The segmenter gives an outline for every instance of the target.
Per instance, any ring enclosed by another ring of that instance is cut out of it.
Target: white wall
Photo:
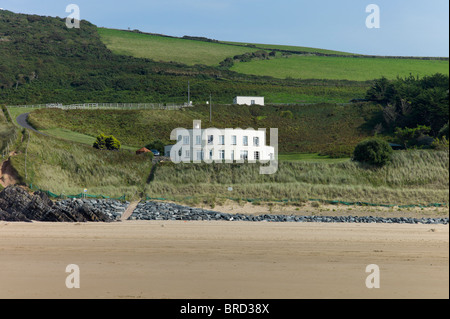
[[[245,162],[253,162],[258,160],[255,156],[255,152],[259,152],[259,161],[268,161],[274,159],[275,147],[267,146],[265,132],[251,129],[204,129],[200,130],[182,130],[177,133],[178,140],[176,146],[166,146],[165,153],[170,155],[175,161],[180,162],[202,161],[207,162],[217,161],[236,162],[242,161],[241,156],[242,151],[246,151],[248,156]],[[246,136],[248,143],[244,146],[244,136]],[[233,136],[236,136],[236,146],[233,142]],[[259,143],[255,146],[255,139],[257,136]],[[221,145],[220,135],[225,139]],[[198,157],[199,152],[203,152],[203,157]],[[200,144],[198,144],[197,136],[201,136],[200,140]],[[214,136],[212,142],[208,140],[210,136]],[[225,158],[220,158],[223,150]]]
[[[234,104],[243,105],[253,105],[251,104],[260,105],[264,105],[264,97],[258,97],[242,96],[239,96],[235,97],[233,102]]]

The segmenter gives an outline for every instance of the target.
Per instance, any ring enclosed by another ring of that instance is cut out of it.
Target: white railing
[[[49,104],[23,105],[8,105],[7,108],[15,107],[34,108],[48,108],[71,109],[127,109],[134,110],[138,109],[163,110],[175,110],[180,109],[186,107],[191,107],[187,103],[183,104],[169,103],[91,103],[75,104],[65,105],[58,103],[51,103]]]

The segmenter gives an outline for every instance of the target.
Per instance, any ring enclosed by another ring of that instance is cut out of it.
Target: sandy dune
[[[179,298],[183,299],[200,298],[253,298],[295,299],[308,298],[449,298],[449,229],[447,225],[414,225],[283,223],[127,221],[112,223],[0,223],[0,298]],[[365,271],[368,264],[377,264],[380,268],[380,289],[368,289],[365,284],[368,275]],[[77,264],[80,270],[80,289],[66,288],[66,267],[70,264]]]

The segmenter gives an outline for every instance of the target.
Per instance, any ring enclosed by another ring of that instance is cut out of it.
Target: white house
[[[171,157],[172,161],[177,162],[225,162],[229,163],[236,162],[267,162],[274,159],[275,149],[271,146],[266,146],[266,137],[265,130],[243,129],[218,129],[214,128],[202,129],[198,128],[194,129],[177,129],[171,138],[176,137],[177,141],[176,145],[170,145],[165,147],[165,156]]]
[[[242,96],[238,96],[234,98],[233,103],[233,104],[242,105],[264,105],[264,97],[260,97]]]

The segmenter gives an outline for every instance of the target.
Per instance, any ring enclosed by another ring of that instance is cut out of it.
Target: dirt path
[[[122,216],[121,220],[123,221],[128,219],[131,215],[139,203],[139,201],[135,201],[131,202],[126,210]]]
[[[0,184],[5,188],[11,185],[13,185],[17,184],[18,180],[18,176],[16,171],[15,170],[12,166],[10,161],[10,157],[9,158],[1,163],[0,176]],[[17,154],[13,152],[9,154],[11,155],[10,156],[13,156]]]

